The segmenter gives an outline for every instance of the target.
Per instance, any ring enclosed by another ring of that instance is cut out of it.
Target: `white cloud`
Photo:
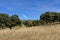
[[[27,19],[29,18],[25,15],[22,16],[26,19]]]
[[[8,8],[10,7],[6,8],[6,10],[12,11],[12,10],[16,11],[15,10],[14,8]]]

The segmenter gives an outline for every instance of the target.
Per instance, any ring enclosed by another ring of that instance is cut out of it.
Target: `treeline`
[[[42,20],[45,24],[57,22],[60,22],[60,13],[54,12],[46,12],[40,16],[40,20]]]
[[[13,27],[21,24],[21,22],[18,16],[16,15],[9,16],[8,14],[0,13],[0,29],[6,28],[10,28],[11,29]]]
[[[19,15],[15,15],[9,16],[8,14],[0,13],[0,29],[8,28],[12,29],[12,27],[18,26],[22,26],[23,25],[27,27],[38,26],[46,24],[51,24],[56,22],[60,22],[60,13],[54,12],[46,12],[40,15],[40,20],[19,20],[21,19],[17,16]]]

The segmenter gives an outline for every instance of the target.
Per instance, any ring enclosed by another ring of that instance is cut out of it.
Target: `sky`
[[[40,15],[43,13],[48,11],[53,12],[60,12],[60,0],[0,0],[0,13],[5,13],[11,15],[9,16],[16,14],[18,15],[21,20],[39,20]]]

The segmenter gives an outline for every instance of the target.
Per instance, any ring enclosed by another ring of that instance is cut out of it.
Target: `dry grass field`
[[[9,30],[11,29],[8,29],[0,30],[0,40],[60,40],[60,24],[56,24],[58,25],[54,25],[44,26],[32,27],[25,28],[15,29]]]

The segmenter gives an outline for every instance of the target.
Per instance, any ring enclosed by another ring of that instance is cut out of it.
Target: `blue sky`
[[[39,19],[40,15],[45,12],[47,11],[56,12],[60,12],[60,0],[0,0],[0,13],[6,13],[10,15],[17,14],[21,20],[35,20]]]

